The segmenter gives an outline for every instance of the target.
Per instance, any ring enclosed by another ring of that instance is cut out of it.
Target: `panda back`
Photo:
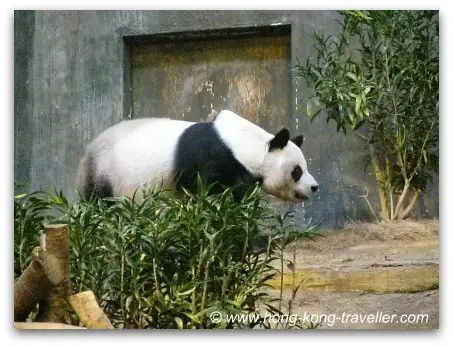
[[[221,183],[214,189],[218,191],[225,187],[230,187],[239,184],[244,184],[243,190],[247,188],[256,181],[255,177],[236,159],[231,149],[221,138],[215,127],[213,122],[193,124],[184,131],[178,141],[175,156],[175,162],[174,173],[177,189],[185,188],[193,191],[196,187],[198,173],[205,183]]]
[[[99,135],[90,145],[86,155],[91,158],[93,178],[94,183],[107,184],[111,187],[112,195],[119,195],[132,196],[138,187],[146,185],[168,187],[172,185],[172,180],[175,152],[178,140],[186,129],[194,123],[160,118],[145,118],[122,122],[108,129]]]

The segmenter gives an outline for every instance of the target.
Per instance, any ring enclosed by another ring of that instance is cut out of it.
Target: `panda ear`
[[[269,143],[269,151],[271,151],[277,149],[282,149],[286,146],[288,142],[290,137],[289,132],[286,128],[284,128],[278,132],[275,136]]]
[[[302,146],[304,138],[303,135],[300,135],[292,139],[290,140],[300,148]]]

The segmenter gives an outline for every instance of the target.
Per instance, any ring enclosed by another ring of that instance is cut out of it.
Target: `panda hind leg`
[[[103,176],[96,176],[95,173],[93,159],[89,154],[82,159],[81,165],[79,169],[77,180],[77,184],[79,191],[85,199],[100,198],[113,197],[113,188],[110,182],[107,177]]]
[[[94,197],[100,198],[113,197],[113,190],[112,186],[110,182],[107,178],[103,177],[99,177],[97,178],[96,178],[95,182],[92,186],[90,195]]]

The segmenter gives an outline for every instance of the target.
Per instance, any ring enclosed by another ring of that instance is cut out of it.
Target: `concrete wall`
[[[41,188],[61,189],[72,195],[74,172],[85,145],[99,132],[133,113],[132,73],[134,44],[151,40],[161,43],[183,33],[191,33],[185,39],[203,37],[207,31],[212,34],[223,30],[252,31],[254,27],[290,26],[290,65],[294,65],[298,58],[303,61],[312,54],[313,49],[310,36],[314,30],[336,31],[336,12],[326,11],[16,11],[14,18],[15,59],[14,102],[15,146],[15,180],[24,183],[22,190],[30,191]],[[365,152],[355,137],[337,135],[333,124],[327,124],[322,116],[311,125],[306,116],[296,114],[296,99],[307,95],[306,90],[291,78],[290,83],[290,114],[286,119],[286,125],[305,134],[304,152],[308,159],[310,170],[321,185],[319,195],[311,202],[298,206],[297,218],[301,224],[310,219],[314,222],[322,221],[325,225],[338,226],[351,219],[367,219],[371,216],[361,198],[362,190],[349,186],[366,185],[371,189],[375,186],[365,159]],[[428,192],[421,197],[417,210],[418,216],[438,216],[438,180]],[[372,202],[377,202],[376,192],[372,190],[369,195]]]

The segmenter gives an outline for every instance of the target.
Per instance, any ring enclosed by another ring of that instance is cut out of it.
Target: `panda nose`
[[[318,185],[314,185],[310,187],[312,188],[311,189],[313,193],[317,191],[318,189]]]

